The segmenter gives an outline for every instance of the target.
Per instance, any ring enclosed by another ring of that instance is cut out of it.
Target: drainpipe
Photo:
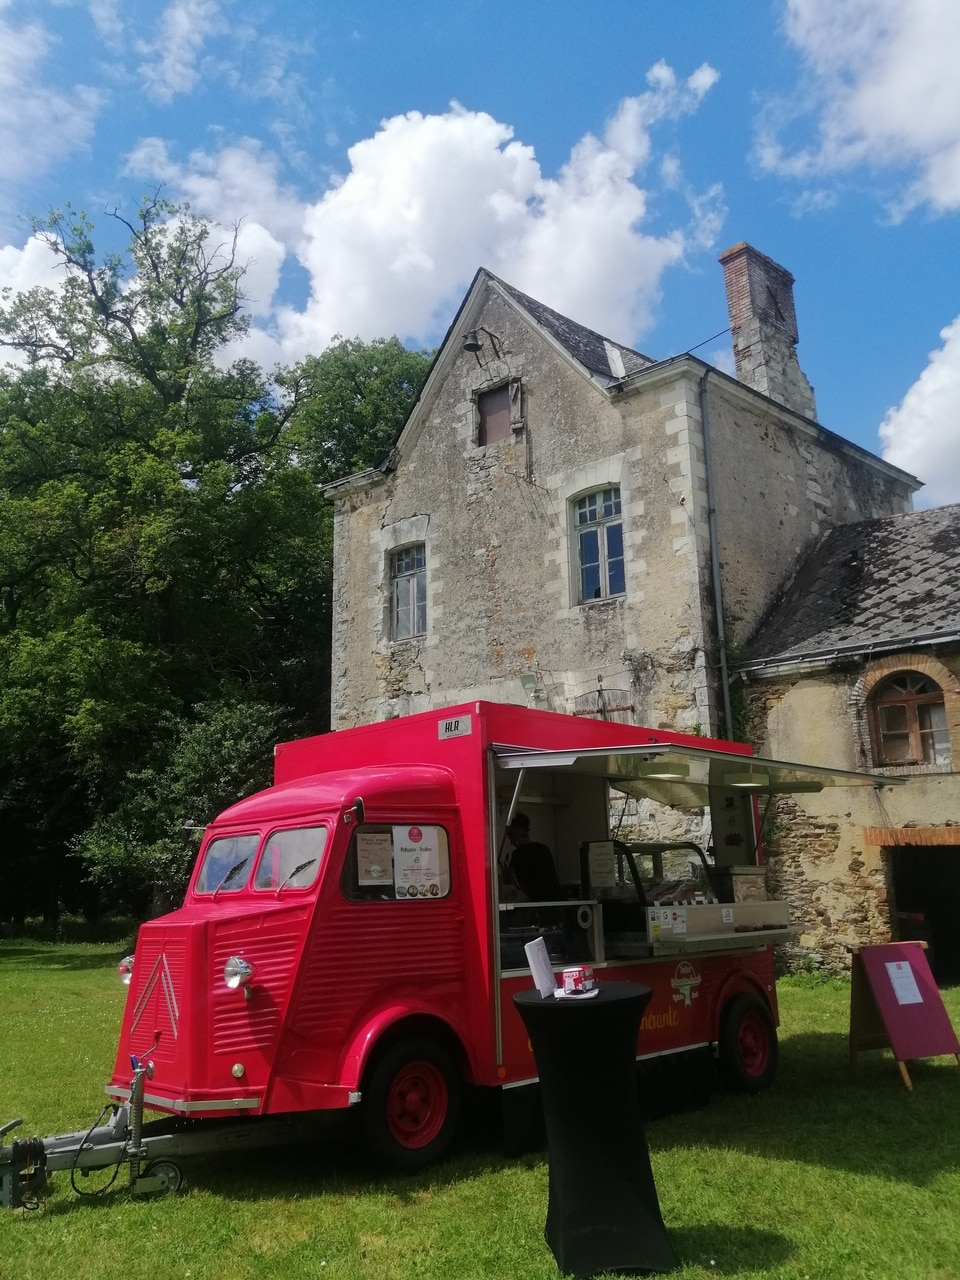
[[[708,508],[708,523],[712,584],[714,596],[720,667],[720,679],[726,735],[732,738],[733,728],[730,695],[730,688],[725,639],[724,617],[715,503],[714,484],[708,415],[706,385],[710,370],[706,369],[701,377],[699,385],[699,399],[701,415]]]

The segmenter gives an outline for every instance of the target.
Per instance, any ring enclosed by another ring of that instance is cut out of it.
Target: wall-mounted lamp
[[[464,337],[462,347],[465,352],[473,352],[482,368],[488,362],[480,357],[485,343],[479,335],[484,334],[489,338],[495,360],[502,358],[503,350],[502,340],[498,336],[482,326],[480,326],[467,332]]]
[[[521,687],[528,700],[528,704],[532,704],[536,703],[540,694],[541,678],[539,672],[527,672],[519,675]]]

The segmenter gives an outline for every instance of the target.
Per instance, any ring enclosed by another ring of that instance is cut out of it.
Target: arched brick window
[[[925,764],[951,765],[951,753],[943,690],[935,681],[917,671],[897,672],[877,685],[870,695],[871,724],[876,762],[881,765]]]

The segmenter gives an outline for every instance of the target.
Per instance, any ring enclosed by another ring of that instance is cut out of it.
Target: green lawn
[[[717,1094],[709,1108],[657,1121],[647,1131],[663,1215],[683,1268],[677,1276],[801,1280],[956,1280],[960,1275],[960,1070],[952,1058],[912,1065],[913,1093],[906,1091],[889,1053],[864,1053],[859,1077],[852,1081],[847,1068],[848,986],[790,978],[781,983],[781,1066],[774,1089],[754,1099]],[[41,1211],[0,1213],[1,1280],[136,1280],[328,1277],[339,1280],[474,1277],[495,1280],[554,1280],[558,1271],[542,1237],[548,1174],[542,1154],[510,1161],[488,1144],[474,1145],[440,1168],[414,1179],[379,1179],[345,1137],[313,1149],[187,1163],[187,1185],[179,1194],[157,1199],[130,1199],[122,1180],[102,1198],[79,1199],[62,1172]],[[68,1131],[92,1124],[104,1100],[124,995],[115,975],[117,947],[0,942],[0,1122],[22,1115],[20,1136]],[[960,1026],[960,989],[950,989],[944,998],[955,1026]]]

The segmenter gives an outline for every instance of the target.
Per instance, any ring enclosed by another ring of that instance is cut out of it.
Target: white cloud
[[[200,75],[199,61],[205,42],[211,35],[220,34],[227,29],[218,0],[171,0],[160,19],[158,32],[154,40],[138,42],[138,50],[148,58],[138,67],[148,96],[156,102],[169,103],[177,94],[188,93],[195,87]]]
[[[716,78],[709,68],[701,68],[683,83],[662,62],[651,71],[649,93],[623,101],[600,139],[588,134],[578,142],[556,178],[544,178],[532,148],[514,139],[509,126],[455,104],[443,115],[406,114],[384,121],[378,133],[349,149],[350,170],[304,213],[305,244],[299,256],[313,283],[305,310],[280,309],[275,320],[278,348],[299,354],[322,349],[336,333],[368,337],[393,333],[427,342],[441,331],[478,265],[485,265],[547,304],[618,339],[630,341],[650,326],[664,268],[712,242],[718,225],[718,190],[691,202],[690,225],[655,235],[642,231],[648,195],[634,178],[651,153],[649,130],[659,120],[693,111]]]
[[[119,8],[120,0],[89,0],[89,10],[91,18],[99,35],[110,47],[115,48],[119,46],[122,40],[124,28]]]
[[[10,289],[14,293],[25,292],[35,287],[57,288],[63,277],[63,270],[48,244],[37,235],[30,237],[21,250],[12,245],[0,246],[0,289]]]
[[[865,165],[872,167],[905,166],[911,174],[906,191],[895,212],[900,216],[923,203],[937,213],[960,209],[960,79],[956,67],[956,51],[960,45],[960,4],[955,0],[786,0],[786,33],[804,56],[808,77],[793,109],[781,101],[762,123],[756,152],[762,166],[781,175],[810,180]],[[784,128],[806,115],[812,105],[818,116],[818,137],[811,146],[790,149],[779,140]]]
[[[426,344],[438,340],[478,266],[484,265],[541,301],[620,341],[636,342],[652,323],[665,269],[713,246],[722,218],[719,187],[700,194],[687,191],[677,156],[653,165],[652,132],[658,123],[695,111],[717,77],[706,65],[682,81],[662,62],[649,73],[647,92],[622,101],[600,136],[584,135],[555,177],[544,177],[533,148],[514,138],[509,125],[454,104],[443,114],[406,113],[384,121],[375,134],[350,148],[348,172],[336,178],[321,197],[308,203],[278,181],[278,159],[250,138],[216,152],[199,150],[178,159],[160,137],[144,138],[127,158],[127,175],[164,183],[172,198],[186,198],[194,211],[227,229],[240,222],[239,261],[249,263],[245,284],[255,322],[243,345],[228,354],[246,354],[268,366],[322,351],[337,333],[369,339],[394,334]],[[655,182],[676,203],[679,192],[688,204],[672,224],[649,230],[648,189]],[[302,306],[278,302],[281,272],[300,271],[310,291]],[[649,164],[650,179],[642,186],[638,174]]]
[[[254,317],[270,315],[283,263],[288,252],[296,253],[302,241],[303,203],[278,183],[276,158],[265,152],[255,140],[246,139],[213,155],[197,149],[183,167],[171,158],[164,140],[154,137],[143,139],[127,158],[126,171],[129,175],[164,182],[189,202],[192,211],[219,224],[227,235],[238,222],[237,260],[245,265],[244,290]]]
[[[930,354],[927,367],[906,394],[900,405],[888,412],[879,430],[884,459],[918,476],[927,485],[918,496],[918,504],[927,506],[960,501],[960,316],[940,333],[944,345]]]
[[[17,27],[0,17],[0,180],[14,185],[35,178],[65,156],[86,145],[92,133],[94,121],[101,105],[100,95],[90,87],[75,84],[71,89],[55,88],[43,81],[43,66],[54,40],[42,25],[33,23]]]

